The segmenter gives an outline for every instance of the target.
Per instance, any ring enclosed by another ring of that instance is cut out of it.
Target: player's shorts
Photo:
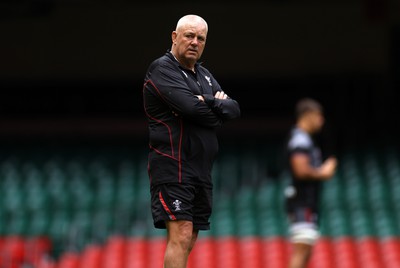
[[[197,186],[189,184],[175,183],[158,184],[151,187],[151,208],[153,220],[155,228],[163,229],[167,228],[165,222],[168,221],[182,220],[191,221],[195,230],[210,230],[210,224],[209,220],[212,210],[212,187]]]
[[[303,244],[314,245],[320,236],[318,225],[318,214],[310,209],[308,208],[297,208],[289,214],[290,230],[289,228],[290,239],[292,243],[301,243]]]

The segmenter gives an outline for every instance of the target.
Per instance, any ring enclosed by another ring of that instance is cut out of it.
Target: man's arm
[[[180,116],[187,118],[198,124],[208,127],[219,127],[222,123],[222,118],[215,114],[210,107],[190,90],[187,85],[181,74],[176,71],[173,67],[168,68],[168,66],[161,70],[157,70],[153,73],[151,78],[154,83],[155,89],[158,95],[170,106],[173,113]]]
[[[295,153],[291,156],[290,161],[291,167],[295,177],[300,180],[327,180],[331,178],[334,174],[337,165],[337,161],[335,157],[331,157],[326,160],[320,167],[316,168],[310,165],[310,160],[308,155],[303,153]]]
[[[221,90],[222,91],[217,91],[214,96],[205,94],[204,96],[203,94],[204,101],[210,106],[213,111],[225,121],[234,119],[240,117],[240,113],[241,114],[239,105],[236,100],[233,99],[229,97],[226,93]]]
[[[208,72],[210,78],[213,89],[213,95],[209,94],[204,94],[203,96],[205,101],[213,111],[225,121],[233,119],[240,117],[241,112],[240,107],[237,101],[231,98],[224,92],[216,79]]]

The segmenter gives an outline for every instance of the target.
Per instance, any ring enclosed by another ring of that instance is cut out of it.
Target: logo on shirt
[[[178,200],[176,200],[172,203],[175,208],[175,211],[180,211],[181,209],[180,205],[181,205],[182,202]]]
[[[208,82],[210,86],[212,86],[211,79],[209,76],[205,76],[205,78]]]

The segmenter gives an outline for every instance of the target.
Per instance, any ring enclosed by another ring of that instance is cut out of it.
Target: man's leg
[[[166,221],[167,233],[167,244],[164,259],[164,268],[186,268],[187,263],[190,251],[192,250],[196,241],[198,232],[193,230],[193,224],[191,221],[179,220],[174,221]]]
[[[190,244],[189,249],[189,253],[191,252],[194,247],[195,243],[196,242],[198,237],[198,232],[200,231],[196,230],[193,230],[191,243]]]
[[[289,268],[306,268],[312,253],[313,246],[316,242],[320,235],[318,228],[318,215],[309,208],[304,208],[300,207],[300,208],[295,209],[293,213],[289,214],[290,226],[290,238],[292,245],[292,252],[289,264]]]
[[[292,268],[306,268],[311,255],[312,247],[311,245],[300,243],[293,243],[292,254],[290,260],[289,267]]]

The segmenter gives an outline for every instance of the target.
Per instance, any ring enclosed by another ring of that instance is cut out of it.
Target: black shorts
[[[318,224],[319,220],[318,217],[318,213],[310,208],[304,207],[296,207],[288,214],[289,218],[289,231],[290,239],[292,243],[297,243],[306,244],[311,246],[315,244],[320,235]]]
[[[175,183],[158,184],[151,187],[151,210],[155,228],[164,229],[166,228],[165,221],[181,220],[185,220],[193,222],[193,226],[195,230],[210,230],[210,224],[209,220],[212,210],[212,187],[197,186],[189,184]]]
[[[311,223],[317,226],[319,225],[319,217],[318,212],[314,209],[307,207],[295,207],[289,212],[288,213],[289,221],[291,224],[302,223]]]

